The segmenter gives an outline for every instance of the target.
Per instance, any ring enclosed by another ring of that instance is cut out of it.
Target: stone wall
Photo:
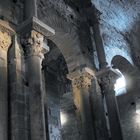
[[[95,43],[93,38],[94,32],[91,36],[90,28],[85,13],[80,9],[69,2],[61,0],[37,0],[38,13],[38,17],[40,20],[54,28],[56,32],[55,36],[48,38],[54,42],[64,56],[70,72],[73,71],[81,66],[86,65],[94,66],[93,55]],[[106,0],[92,0],[92,4],[95,4],[96,8],[100,10],[101,14],[100,27],[104,43],[105,51],[108,64],[111,65],[111,61],[114,56],[120,55],[127,59],[133,66],[134,64],[140,69],[140,49],[139,47],[140,43],[139,39],[140,35],[139,33],[140,29],[139,22],[140,8],[140,2],[135,0],[134,1],[128,0],[127,4],[124,0],[119,1],[115,0],[114,1]],[[47,64],[56,69],[50,70],[45,69],[45,86],[44,90],[45,94],[45,106],[46,128],[47,136],[51,139],[76,140],[81,138],[80,125],[78,124],[79,120],[76,119],[76,111],[71,94],[67,94],[63,95],[65,91],[64,89],[59,87],[67,83],[61,81],[57,76],[63,73],[62,69],[58,69],[58,67],[63,67],[64,65],[57,64],[57,67],[55,67],[59,57],[60,53],[54,50],[51,57],[55,59]],[[20,70],[16,69],[17,64],[15,60],[15,56],[10,56],[9,61],[10,70],[9,73],[10,78],[9,80],[11,104],[11,120],[20,130],[19,137],[23,135],[22,131],[26,133],[22,139],[29,139],[30,135],[29,109],[28,94],[29,96],[27,76],[25,78],[26,72],[24,68],[24,62],[23,57],[20,63]],[[135,113],[137,104],[136,99],[139,95],[139,75],[135,81],[137,84],[132,86],[138,87],[135,89],[129,89],[127,94],[117,97],[120,113],[122,130],[123,132],[124,140],[130,139],[131,140],[139,140],[140,134],[140,124],[139,115]],[[20,23],[24,20],[24,1],[20,0],[6,1],[0,0],[0,19],[8,20],[16,25]],[[60,124],[60,107],[62,112],[66,114],[67,118],[67,122],[65,125]],[[20,84],[18,81],[18,72],[20,72]],[[16,128],[11,128],[13,135]],[[16,113],[18,119],[12,118]],[[14,93],[15,88],[19,92]],[[1,64],[3,65],[3,60],[0,60]],[[63,96],[60,103],[60,96]],[[98,69],[98,61],[96,66]],[[62,132],[62,138],[60,132],[60,131]],[[96,61],[97,57],[95,53]],[[66,78],[66,72],[64,77]],[[16,82],[16,86],[13,82]],[[22,82],[23,86],[20,85]],[[60,129],[62,125],[62,129]]]
[[[58,91],[58,88],[59,84],[57,80],[57,76],[53,74],[53,73],[46,70],[44,71],[45,75],[45,84],[44,82],[45,86],[45,114],[46,126],[47,138],[48,136],[50,140],[52,139],[52,140],[54,139],[61,140],[60,127],[60,92],[62,91]]]
[[[93,62],[92,64],[91,61],[93,58],[92,56],[93,48],[90,36],[90,32],[87,24],[85,14],[84,16],[82,12],[80,13],[79,13],[65,2],[61,0],[53,2],[41,0],[37,2],[38,6],[38,18],[48,25],[55,29],[56,33],[55,36],[49,38],[57,45],[57,46],[60,50],[64,56],[68,66],[69,71],[71,71],[75,69],[80,67],[80,65],[86,65],[93,66]],[[73,63],[73,59],[75,60]]]
[[[0,0],[0,18],[7,20],[8,20],[13,23],[16,24],[18,24],[23,21],[24,15],[24,1],[22,0],[4,0],[6,1]]]
[[[134,97],[135,92],[139,92],[137,91],[132,91],[132,92],[125,94],[121,96],[117,97],[118,101],[119,109],[120,113],[121,123],[123,135],[124,140],[129,140],[127,139],[134,140],[139,140],[140,134],[140,121],[139,119],[140,115],[136,113],[136,103]]]
[[[107,61],[109,64],[110,66],[112,58],[116,55],[121,55],[127,59],[133,64],[133,60],[131,56],[131,50],[129,42],[127,39],[127,34],[128,36],[131,28],[131,26],[127,26],[127,25],[131,25],[131,23],[134,19],[133,18],[129,21],[127,13],[125,10],[125,7],[123,10],[123,3],[115,1],[108,1],[110,0],[100,1],[92,0],[92,3],[96,5],[96,8],[100,10],[101,14],[100,21],[100,27],[103,39],[105,50]],[[132,12],[131,10],[130,13]]]
[[[61,124],[61,128],[62,140],[81,140],[80,127],[79,123],[76,116],[76,108],[73,101],[73,97],[71,93],[66,93],[66,95],[65,93],[61,99],[61,110],[62,116],[61,120],[62,118],[61,122],[62,120]],[[64,120],[63,121],[64,117],[63,119],[64,116],[66,120],[64,121],[66,122],[63,122]]]

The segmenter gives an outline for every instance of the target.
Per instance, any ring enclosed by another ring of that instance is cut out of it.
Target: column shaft
[[[120,120],[119,114],[118,107],[115,95],[115,91],[113,91],[113,86],[112,89],[110,89],[107,87],[105,87],[104,90],[105,95],[106,103],[108,114],[109,121],[111,134],[111,140],[122,140],[122,134]]]
[[[8,119],[8,100],[7,87],[8,89],[7,82],[8,82],[7,79],[7,52],[2,50],[0,47],[0,139],[5,140],[9,139],[7,138],[8,130],[7,128],[8,124],[7,125]]]
[[[37,17],[37,0],[25,0],[25,19],[27,19],[33,17]]]
[[[110,68],[102,70],[101,75],[98,77],[102,77],[100,78],[102,93],[105,98],[106,101],[107,113],[106,115],[108,116],[110,131],[111,136],[111,140],[121,140],[123,139],[122,134],[120,120],[119,114],[118,107],[117,103],[114,89],[114,85],[116,81],[116,79],[121,75],[118,72],[113,69]]]
[[[101,69],[106,67],[108,65],[106,61],[106,58],[104,49],[103,40],[100,32],[99,23],[95,23],[97,24],[94,24],[93,29],[94,34],[94,38],[96,46],[97,54],[99,62],[99,66]]]
[[[76,99],[75,103],[78,109],[78,111],[80,114],[79,113],[81,122],[82,129],[81,127],[82,130],[81,132],[82,134],[82,139],[85,140],[94,140],[93,129],[92,124],[93,124],[91,116],[91,113],[89,101],[89,94],[88,90],[84,89],[85,88],[81,89],[76,89],[74,86],[73,91],[74,94],[78,94],[80,95],[76,95],[79,97],[75,97],[75,101]]]
[[[13,44],[9,51],[9,59],[8,68],[9,88],[9,94],[10,100],[9,104],[10,110],[10,134],[11,140],[29,140],[29,127],[27,123],[28,123],[29,119],[29,112],[27,103],[26,96],[23,89],[22,70],[22,64],[23,66],[22,58],[23,60],[22,56],[21,49],[18,42],[17,43],[17,38],[15,35],[13,39]]]
[[[41,67],[43,54],[44,50],[43,45],[44,36],[41,34],[33,30],[25,37],[23,41],[25,54],[26,68],[26,74],[27,80],[29,84],[29,100],[30,118],[31,140],[46,140],[45,122],[44,113],[43,92],[44,93],[42,90],[42,76]]]
[[[109,140],[109,135],[106,122],[105,113],[103,101],[103,96],[102,96],[100,88],[96,78],[94,78],[92,82],[92,84],[90,90],[90,100],[92,113],[94,128],[96,140]]]
[[[78,71],[78,70],[74,72],[73,73],[68,75],[68,78],[72,79],[73,88],[73,92],[74,100],[76,106],[78,110],[81,121],[82,131],[82,136],[83,140],[95,140],[93,126],[92,116],[91,111],[90,101],[89,99],[90,97],[89,88],[91,85],[91,79],[92,79],[94,74],[93,73],[89,68],[83,68],[83,69]]]
[[[29,85],[30,91],[29,95],[30,113],[30,118],[31,136],[31,140],[43,140],[47,139],[44,137],[46,137],[44,133],[44,128],[45,122],[43,116],[42,96],[41,81],[41,59],[37,56],[32,56],[27,59],[26,58],[26,62],[28,70],[28,74],[27,74]]]
[[[0,32],[0,139],[3,140],[7,140],[8,138],[8,109],[8,87],[7,70],[7,53],[9,48],[11,44],[11,37],[7,32],[1,31]]]

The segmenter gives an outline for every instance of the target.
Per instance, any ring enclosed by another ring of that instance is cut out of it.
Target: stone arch
[[[135,77],[137,74],[136,68],[130,63],[127,59],[120,55],[115,55],[117,56],[114,56],[111,62],[112,67],[119,70],[124,76],[126,80],[126,83],[127,89],[131,89],[131,88],[135,81]]]
[[[58,15],[58,13],[52,9],[47,9],[47,7],[44,7],[44,9],[39,11],[38,15],[39,19],[51,27],[55,30],[55,35],[48,38],[51,40],[55,43],[62,53],[65,59],[68,66],[69,73],[70,72],[74,70],[82,65],[91,65],[90,60],[86,57],[83,54],[80,46],[80,41],[78,33],[78,28],[73,23],[69,22],[68,22],[62,17]]]
[[[134,67],[127,59],[120,55],[115,55],[117,56],[114,56],[111,62],[111,65],[115,68],[119,69],[123,74],[127,73],[130,74],[134,72]]]
[[[62,53],[61,53],[59,49],[53,41],[48,39],[48,45],[50,46],[50,50],[49,52],[45,54],[45,58],[43,61],[44,68],[43,66],[44,73],[45,91],[46,91],[45,98],[44,103],[45,101],[45,110],[48,109],[50,113],[46,114],[45,116],[48,121],[47,123],[51,126],[55,126],[55,129],[51,130],[48,126],[48,132],[50,132],[49,134],[55,131],[57,128],[62,129],[62,124],[61,120],[59,116],[61,116],[60,114],[62,113],[64,108],[62,107],[64,103],[65,104],[67,104],[67,107],[65,108],[65,113],[68,115],[74,115],[70,117],[73,119],[68,119],[69,122],[75,119],[76,122],[76,117],[74,113],[75,109],[73,106],[74,106],[71,90],[72,86],[71,87],[71,82],[66,76],[68,72],[68,68]],[[60,122],[61,126],[61,128],[56,121],[52,122],[50,121],[54,116],[56,120],[57,118],[57,122]],[[61,138],[58,136],[60,135],[55,135],[52,139],[60,140]],[[78,132],[78,128],[74,128],[77,129],[74,131]],[[67,100],[66,101],[68,102],[65,103],[65,96]],[[72,113],[68,113],[69,111],[70,109]],[[58,113],[56,115],[56,112],[60,112]],[[67,98],[68,96],[68,100]],[[66,112],[67,110],[67,114]]]

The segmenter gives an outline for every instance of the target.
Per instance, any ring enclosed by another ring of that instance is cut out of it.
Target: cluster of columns
[[[26,31],[27,26],[20,28],[24,33],[19,38],[16,34],[9,26],[7,27],[0,26],[0,137],[2,140],[6,140],[10,138],[12,140],[31,140],[29,139],[36,140],[46,140],[45,122],[44,109],[43,96],[42,85],[42,76],[41,67],[44,54],[48,52],[48,48],[44,48],[44,39],[45,35],[40,31],[40,27],[48,35],[53,34],[54,33],[53,29],[50,31],[51,28],[46,29],[43,23],[43,28],[41,24],[36,27],[40,26],[39,31],[37,31],[32,25],[31,29]],[[28,93],[25,94],[25,89],[24,87],[25,81],[22,70],[23,70],[22,64],[24,63],[25,60],[25,75],[28,88]],[[29,27],[32,23],[29,23]],[[28,100],[27,98],[28,95]]]
[[[111,140],[115,140],[122,139],[122,136],[120,122],[118,109],[115,95],[114,86],[116,80],[115,79],[119,77],[117,72],[113,69],[109,68],[104,69],[100,71],[95,75],[95,71],[87,67],[85,67],[68,74],[68,78],[72,80],[74,101],[77,108],[78,115],[76,115],[80,118],[81,124],[81,128],[82,140]]]
[[[114,69],[108,66],[105,53],[104,45],[101,32],[100,29],[100,11],[93,6],[88,9],[89,17],[91,14],[95,17],[91,19],[91,26],[93,30],[96,49],[97,54],[99,63],[99,70],[96,74],[96,76],[98,79],[100,85],[103,98],[103,102],[105,110],[106,120],[108,132],[108,138],[111,140],[121,140],[123,139],[122,134],[120,122],[119,112],[114,89],[114,85],[117,79],[118,78],[122,76]]]

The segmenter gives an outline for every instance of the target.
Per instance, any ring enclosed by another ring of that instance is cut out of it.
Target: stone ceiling
[[[136,22],[139,20],[140,14],[140,0],[92,0],[92,3],[94,3],[98,9],[102,12],[102,19],[107,22],[111,25],[123,32],[123,31],[127,31],[131,30],[131,29],[135,23]]]

